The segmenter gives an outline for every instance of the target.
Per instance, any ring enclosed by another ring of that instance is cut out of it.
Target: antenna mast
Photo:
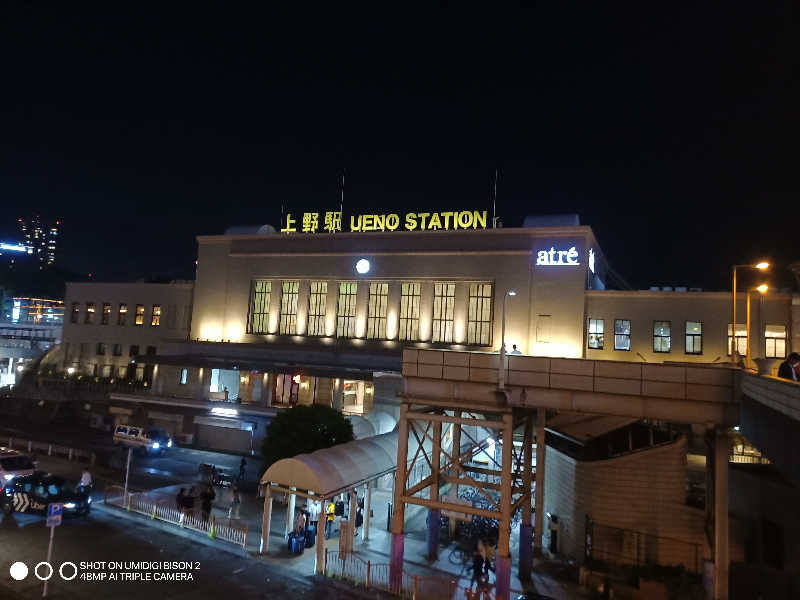
[[[493,208],[492,206],[493,216],[492,222],[493,224],[493,228],[497,227],[496,205],[497,197],[498,170],[496,166],[494,173],[493,192],[492,196],[493,200]]]

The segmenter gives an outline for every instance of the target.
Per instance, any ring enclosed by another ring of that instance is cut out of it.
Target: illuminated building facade
[[[18,222],[23,239],[23,244],[27,247],[28,253],[34,255],[38,261],[41,270],[46,266],[55,264],[57,243],[61,224],[60,219],[51,224],[43,223],[41,219],[40,215],[34,213],[29,219],[19,218]]]

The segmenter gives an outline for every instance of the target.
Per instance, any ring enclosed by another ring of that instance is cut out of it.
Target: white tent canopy
[[[272,483],[288,488],[312,492],[320,497],[328,498],[392,472],[396,470],[398,431],[391,432],[342,444],[308,454],[301,454],[294,457],[280,460],[271,465],[261,478],[261,485]],[[410,434],[408,445],[409,464],[413,459],[419,445],[415,437]],[[426,439],[423,445],[430,458],[431,441]],[[416,464],[427,464],[421,452]]]

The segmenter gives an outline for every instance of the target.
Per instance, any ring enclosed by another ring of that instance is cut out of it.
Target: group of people
[[[190,515],[194,512],[196,502],[199,498],[203,520],[208,520],[212,509],[213,501],[216,497],[213,487],[209,485],[204,485],[199,491],[197,486],[192,486],[187,494],[186,488],[181,488],[176,497],[176,504],[185,514]]]
[[[792,352],[783,363],[779,366],[778,377],[795,381],[800,381],[800,373],[797,372],[800,370],[800,355],[796,352]]]
[[[339,514],[337,515],[337,508],[334,500],[329,500],[326,506],[325,513],[325,536],[327,540],[331,537],[332,531],[336,516],[340,516],[344,516],[344,502],[341,503]],[[362,527],[364,516],[363,517],[364,502],[363,498],[358,498],[354,526],[354,537],[357,537],[359,528]]]

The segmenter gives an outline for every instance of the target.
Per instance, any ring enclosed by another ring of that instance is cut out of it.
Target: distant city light
[[[4,250],[23,253],[27,251],[26,245],[18,244],[12,244],[0,242],[0,250]]]

